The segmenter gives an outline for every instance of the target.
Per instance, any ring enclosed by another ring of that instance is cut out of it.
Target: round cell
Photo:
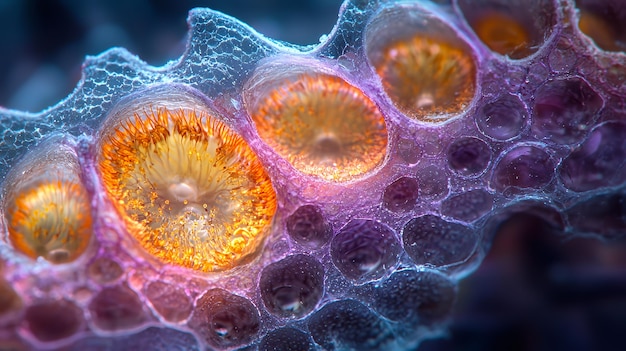
[[[246,344],[253,340],[259,331],[260,325],[259,313],[254,305],[247,298],[232,294],[222,289],[213,289],[208,291],[198,299],[189,324],[195,331],[211,345],[217,348],[230,348]]]
[[[153,99],[161,97],[162,101],[142,100],[142,96],[125,100],[107,119],[100,136],[98,163],[106,193],[122,216],[130,232],[148,252],[164,262],[202,271],[217,271],[232,268],[249,260],[258,253],[260,246],[268,232],[276,207],[275,193],[268,175],[257,157],[243,139],[218,119],[212,111],[189,95],[173,89],[166,94],[158,91],[148,95]]]
[[[622,191],[617,193],[601,194],[576,204],[566,211],[566,213],[573,228],[577,233],[599,235],[609,240],[614,239],[624,239],[626,231],[626,195]]]
[[[291,238],[301,245],[310,248],[315,249],[319,248],[328,242],[332,234],[332,229],[330,225],[326,220],[321,210],[316,205],[303,205],[296,209],[286,220],[286,229]]]
[[[415,178],[407,177],[401,177],[386,187],[383,193],[383,200],[382,202],[384,207],[393,212],[403,212],[411,210],[416,205],[418,196],[418,183]]]
[[[424,215],[424,216],[413,218],[404,226],[402,236],[404,248],[408,255],[413,259],[416,264],[428,264],[436,266],[443,266],[461,263],[467,259],[473,252],[477,244],[478,239],[477,234],[472,229],[461,224],[447,221],[435,215]]]
[[[513,95],[504,95],[491,102],[486,104],[479,109],[476,114],[476,123],[480,130],[486,135],[497,140],[508,140],[517,136],[521,133],[525,126],[528,117],[526,107],[518,97]]]
[[[626,124],[619,122],[608,122],[593,129],[588,138],[560,164],[559,175],[565,187],[575,191],[588,191],[603,187],[616,185],[622,182],[626,177],[623,171],[623,167],[626,161]]]
[[[598,116],[598,112],[603,105],[603,100],[586,82],[579,78],[571,78],[551,81],[540,87],[536,92],[531,128],[534,135],[540,138],[546,139],[559,144],[571,144],[582,139]]]
[[[415,141],[408,139],[403,138],[399,139],[397,143],[398,153],[405,162],[409,164],[416,164],[420,159],[422,152],[421,148],[416,145]]]
[[[59,300],[34,304],[27,308],[24,315],[24,321],[31,334],[41,341],[48,342],[63,339],[71,336],[75,334],[83,324],[83,313],[81,309],[73,303],[66,300]]]
[[[121,266],[114,260],[110,258],[106,257],[99,257],[89,264],[88,269],[88,273],[91,278],[98,283],[104,284],[116,281],[124,272]]]
[[[467,0],[458,0],[457,4],[463,15],[476,34],[485,45],[498,54],[505,55],[513,59],[522,59],[533,54],[542,46],[545,39],[549,37],[557,17],[553,1],[549,0],[528,1],[518,0],[481,0],[477,1]]]
[[[179,322],[185,319],[190,315],[192,307],[192,303],[189,297],[182,288],[171,284],[159,281],[154,281],[149,284],[146,289],[146,296],[157,312],[166,320],[172,322]]]
[[[34,259],[42,257],[53,263],[64,263],[76,260],[86,249],[93,233],[90,196],[81,181],[80,167],[75,152],[67,145],[53,140],[41,145],[13,169],[6,179],[6,195],[3,202],[8,232],[8,237],[15,250]]]
[[[537,189],[543,187],[551,181],[555,172],[555,166],[552,157],[545,151],[535,146],[519,146],[507,152],[505,156],[501,159],[495,167],[492,182],[496,189],[500,190],[504,190],[508,188],[527,189]]]
[[[442,202],[441,209],[442,214],[462,221],[469,222],[476,220],[492,210],[494,201],[493,195],[482,189],[474,189],[448,198]]]
[[[322,297],[324,286],[324,269],[320,262],[310,256],[304,255],[293,255],[269,265],[262,271],[259,283],[259,288],[263,302],[270,313],[282,317],[289,317],[300,318],[313,310]]]
[[[403,270],[395,273],[375,288],[374,303],[374,309],[391,320],[414,324],[429,324],[441,322],[450,317],[456,296],[456,288],[453,282],[441,274],[430,271]]]
[[[424,168],[419,170],[417,174],[420,195],[429,198],[440,198],[447,194],[449,189],[449,182],[448,175],[441,169],[446,167],[442,167],[435,165],[429,165]]]
[[[476,89],[476,66],[472,50],[447,23],[417,4],[407,6],[389,7],[378,13],[368,25],[365,34],[366,53],[369,61],[380,78],[384,90],[397,109],[411,118],[425,122],[444,122],[464,111],[470,104],[474,97]]]
[[[327,304],[309,318],[308,323],[309,330],[314,340],[326,350],[384,350],[386,345],[393,337],[386,324],[369,309],[359,302],[354,300],[342,300]]]
[[[457,114],[463,111],[469,104],[473,98],[475,90],[475,65],[472,57],[466,48],[459,48],[442,41],[418,35],[408,40],[391,43],[385,50],[384,60],[376,65],[376,70],[382,82],[384,90],[397,108],[405,114],[419,120],[426,121],[437,120],[434,116],[448,114]]]
[[[270,332],[262,339],[259,345],[259,351],[313,351],[314,347],[307,333],[297,329],[288,327],[277,329]]]
[[[492,153],[490,148],[483,140],[473,137],[462,137],[456,139],[450,146],[447,153],[448,163],[451,169],[458,174],[465,176],[469,176],[478,174],[484,171],[490,163]]]
[[[388,136],[386,124],[383,116],[376,105],[360,90],[339,77],[323,74],[304,73],[272,85],[266,84],[255,90],[262,90],[256,100],[247,102],[248,111],[262,140],[300,172],[328,181],[343,182],[357,179],[381,165],[386,155]]]
[[[135,292],[126,286],[114,286],[112,287],[106,287],[97,294],[90,303],[88,307],[94,324],[100,329],[110,331],[122,330],[137,326],[142,323],[145,319],[141,301]]]
[[[385,272],[396,264],[401,249],[392,229],[381,223],[372,220],[356,219],[351,221],[342,228],[333,239],[331,243],[331,254],[333,263],[346,277],[358,283],[380,278]]]
[[[626,11],[624,11],[624,3],[620,0],[576,0],[576,5],[579,10],[578,14],[579,16],[578,26],[581,31],[594,42],[596,46],[605,51],[620,52],[626,51]]]

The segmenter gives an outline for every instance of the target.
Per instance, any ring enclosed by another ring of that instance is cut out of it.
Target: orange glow
[[[529,32],[516,18],[507,14],[493,11],[489,11],[476,20],[472,25],[478,37],[493,51],[503,55],[507,55],[512,58],[517,59],[523,58],[532,54]]]
[[[86,249],[92,234],[92,220],[90,212],[90,202],[86,191],[82,185],[65,179],[59,174],[58,179],[38,183],[31,187],[24,189],[15,196],[15,200],[7,206],[7,212],[9,238],[15,249],[34,259],[40,256],[54,263],[59,263],[72,261]]]
[[[581,31],[586,35],[591,38],[598,47],[604,50],[611,51],[622,51],[617,44],[618,39],[616,32],[605,19],[597,15],[587,11],[580,11],[580,19],[578,24]]]
[[[471,55],[462,49],[447,43],[421,36],[415,36],[409,40],[392,43],[383,51],[383,58],[375,66],[387,94],[401,112],[420,121],[435,122],[442,122],[450,118],[443,115],[460,113],[470,104],[475,92],[475,65]]]
[[[388,139],[387,129],[383,116],[375,104],[357,88],[337,77],[323,74],[302,75],[293,80],[288,80],[269,91],[253,109],[251,115],[260,137],[282,157],[289,161],[293,167],[305,174],[312,175],[325,180],[339,182],[353,180],[379,166],[384,160]]]
[[[232,268],[257,253],[266,235],[276,208],[275,193],[269,178],[257,157],[242,138],[229,129],[226,125],[205,113],[186,109],[169,110],[161,108],[141,116],[137,114],[119,122],[103,139],[100,152],[99,165],[105,189],[125,221],[129,231],[147,251],[164,262],[202,271],[214,271]]]

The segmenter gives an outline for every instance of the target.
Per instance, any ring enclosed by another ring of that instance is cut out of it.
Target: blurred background
[[[319,36],[329,33],[336,22],[341,0],[262,0],[138,0],[134,1],[78,0],[0,0],[0,40],[3,50],[0,60],[0,106],[33,112],[37,112],[58,102],[72,91],[80,78],[81,65],[86,55],[96,55],[113,46],[124,47],[151,65],[160,66],[170,60],[178,58],[184,52],[187,29],[186,19],[189,9],[196,7],[209,7],[240,19],[263,34],[276,39],[298,44],[313,44],[319,41]]]
[[[595,239],[566,237],[548,224],[532,216],[517,215],[498,228],[491,251],[479,269],[461,283],[459,296],[447,338],[425,342],[419,350],[429,351],[471,350],[626,350],[626,340],[622,336],[626,329],[626,242],[622,239],[605,244]],[[140,1],[0,0],[0,38],[4,52],[0,57],[0,106],[36,112],[56,103],[71,92],[80,78],[80,71],[85,55],[95,55],[113,46],[125,47],[148,63],[157,66],[179,57],[184,49],[187,29],[186,20],[188,9],[195,7],[210,7],[240,19],[268,37],[300,44],[312,44],[318,42],[320,36],[329,33],[336,21],[340,0],[265,0],[214,0]],[[626,217],[626,209],[618,208],[614,214]]]

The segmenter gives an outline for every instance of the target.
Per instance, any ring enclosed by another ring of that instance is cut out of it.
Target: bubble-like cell
[[[550,35],[552,27],[558,22],[553,0],[545,0],[523,1],[517,0],[481,0],[477,1],[467,0],[458,0],[457,4],[463,15],[476,34],[485,45],[498,54],[505,55],[513,59],[522,59],[531,55],[536,52]]]
[[[441,212],[443,215],[451,217],[461,221],[470,222],[475,220],[490,212],[492,210],[494,203],[493,195],[482,189],[475,189],[452,196],[443,201],[441,207]]]
[[[361,303],[355,300],[342,300],[327,304],[311,316],[308,321],[308,326],[313,339],[326,350],[384,350],[386,345],[391,340],[392,335],[386,324],[373,312]]]
[[[404,226],[402,236],[404,248],[408,255],[418,264],[428,264],[436,266],[443,266],[461,263],[467,259],[473,252],[476,246],[478,240],[476,232],[468,227],[458,223],[447,221],[435,215],[424,215],[424,216],[413,218]]]
[[[71,336],[75,334],[83,324],[83,313],[81,309],[72,302],[65,300],[53,301],[38,303],[28,306],[24,314],[24,322],[31,334],[39,340],[46,342],[63,339]]]
[[[526,145],[516,147],[508,151],[504,157],[499,161],[494,170],[492,181],[494,187],[499,190],[512,189],[538,189],[548,184],[551,180],[554,174],[554,161],[550,155],[545,151],[538,147],[530,145]]]
[[[290,77],[282,77],[286,68],[280,67],[281,73],[272,73],[262,70],[256,75],[268,74],[279,82],[252,81],[246,105],[260,137],[265,142],[296,169],[305,174],[314,176],[327,181],[340,182],[355,180],[381,165],[385,158],[388,140],[387,127],[383,116],[374,102],[360,90],[339,77],[320,73],[303,73]]]
[[[90,199],[86,189],[81,181],[81,172],[75,152],[61,140],[57,138],[43,143],[11,171],[5,184],[6,194],[2,205],[5,211],[9,239],[15,250],[32,258],[42,257],[53,263],[65,263],[75,260],[86,250],[93,232]]]
[[[0,316],[19,309],[22,305],[21,299],[10,283],[3,278],[0,278]]]
[[[139,350],[162,351],[195,351],[206,350],[199,346],[196,339],[192,334],[169,328],[150,327],[135,334],[102,337],[92,336],[80,339],[68,347],[62,350],[75,351],[83,351],[87,350],[102,351],[124,351]]]
[[[276,208],[275,194],[270,180],[260,161],[243,139],[218,119],[219,115],[211,110],[203,100],[188,89],[174,86],[167,89],[154,88],[128,97],[109,114],[100,137],[98,164],[106,192],[124,220],[131,233],[148,252],[164,262],[202,271],[212,271],[228,269],[246,262],[256,255],[267,233]]]
[[[100,284],[104,284],[116,281],[117,279],[121,277],[124,272],[121,266],[114,260],[108,257],[99,257],[89,264],[87,272],[92,279]]]
[[[575,191],[587,191],[602,187],[617,185],[625,179],[623,168],[626,161],[626,124],[622,122],[607,122],[593,129],[588,138],[561,163],[559,170],[559,175],[565,187]]]
[[[420,195],[429,198],[440,198],[447,194],[449,190],[449,185],[448,176],[442,168],[446,166],[441,167],[434,165],[429,165],[424,168],[419,170],[417,174]]]
[[[331,254],[333,263],[346,277],[360,283],[379,278],[396,264],[401,249],[392,229],[377,221],[362,219],[353,219],[336,234],[331,243]]]
[[[450,317],[456,296],[456,288],[453,282],[440,273],[429,271],[402,270],[395,273],[375,288],[374,303],[374,309],[391,320],[409,323],[430,324],[444,321]]]
[[[217,288],[208,291],[198,299],[189,324],[202,338],[211,345],[218,348],[229,348],[243,345],[249,343],[258,334],[260,327],[259,313],[255,306],[247,299],[241,296],[232,294],[222,289]]]
[[[409,164],[416,164],[420,160],[421,152],[422,152],[421,148],[416,145],[415,141],[409,139],[403,138],[397,141],[397,145],[398,149],[398,153],[402,159],[406,161]]]
[[[277,329],[270,332],[262,339],[259,345],[259,351],[313,351],[314,347],[307,333],[297,329],[289,327],[285,327],[283,328]]]
[[[579,19],[578,26],[580,30],[594,42],[597,46],[603,50],[617,52],[622,52],[626,51],[626,13],[623,1],[619,0],[576,0],[576,5],[579,10]]]
[[[523,130],[526,125],[528,117],[527,110],[525,106],[517,96],[508,94],[499,97],[493,101],[486,104],[479,109],[476,114],[476,122],[479,129],[486,135],[494,139],[503,141],[511,139],[519,135]]]
[[[422,7],[396,6],[381,11],[372,22],[368,24],[365,34],[366,56],[380,78],[384,90],[397,109],[406,115],[418,120],[428,122],[444,122],[465,110],[474,98],[476,87],[476,65],[472,50],[445,22]]]
[[[304,205],[299,207],[290,215],[286,218],[286,229],[291,238],[295,240],[299,244],[306,247],[314,249],[321,247],[328,242],[332,234],[332,228],[325,218],[320,208],[315,205]]]
[[[533,134],[539,138],[546,139],[559,144],[570,144],[578,141],[584,137],[593,121],[597,119],[599,111],[603,105],[603,100],[582,78],[569,78],[550,81],[541,86],[535,93],[534,107],[531,127]]]
[[[192,303],[189,297],[182,288],[171,284],[160,281],[153,281],[146,287],[146,296],[159,314],[166,320],[172,322],[179,322],[185,319],[190,315],[192,308]]]
[[[137,326],[143,322],[146,318],[142,307],[143,303],[134,291],[124,285],[117,285],[119,286],[105,287],[92,299],[88,306],[94,325],[103,330],[111,331],[122,330]]]
[[[418,197],[418,183],[415,178],[407,177],[400,177],[384,189],[382,201],[384,207],[393,212],[403,212],[411,210],[416,205]]]
[[[606,239],[623,238],[626,236],[626,195],[622,192],[598,195],[577,204],[566,211],[568,217],[572,226],[576,231],[589,234],[600,235]]]
[[[324,290],[324,269],[320,262],[308,255],[293,255],[269,265],[262,271],[259,283],[259,289],[264,303],[269,312],[280,317],[291,317],[300,318],[313,310],[321,298]]]
[[[492,153],[490,147],[481,139],[473,137],[463,137],[461,138],[457,138],[450,146],[447,153],[448,163],[451,169],[458,174],[465,176],[469,176],[478,174],[482,172],[486,169],[490,162]]]

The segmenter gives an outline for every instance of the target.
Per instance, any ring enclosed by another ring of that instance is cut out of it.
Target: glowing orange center
[[[354,179],[382,164],[386,151],[388,135],[384,118],[375,104],[358,89],[336,76],[321,75],[302,75],[295,80],[285,82],[269,92],[259,105],[254,107],[251,115],[260,137],[280,155],[291,163],[293,167],[306,174],[313,175],[323,179],[340,182]]]
[[[598,47],[605,50],[612,51],[620,51],[624,49],[618,46],[618,36],[616,32],[604,18],[588,11],[581,11],[580,15],[579,26],[580,30],[592,39]]]
[[[414,118],[425,121],[443,121],[449,118],[441,115],[459,113],[469,104],[473,97],[475,89],[475,66],[472,57],[462,49],[443,42],[420,36],[415,36],[409,40],[392,43],[385,49],[383,58],[376,65],[376,69],[382,81],[383,86],[387,94],[399,110]]]
[[[57,180],[38,184],[17,194],[14,204],[8,207],[9,237],[15,248],[28,256],[35,258],[41,256],[54,263],[59,263],[73,260],[85,250],[92,234],[92,220],[90,212],[90,202],[85,189],[80,185],[69,181]]]
[[[203,113],[187,110],[172,111],[161,109],[145,116],[136,116],[122,122],[109,134],[101,148],[100,168],[106,190],[123,216],[131,233],[139,240],[146,250],[163,261],[203,271],[212,271],[232,268],[257,252],[266,235],[276,207],[274,191],[269,178],[256,156],[241,137],[231,131],[222,123]]]
[[[490,11],[482,16],[473,25],[475,31],[479,38],[492,50],[503,55],[508,55],[512,58],[522,58],[531,54],[530,41],[529,32],[512,16],[502,13]]]

